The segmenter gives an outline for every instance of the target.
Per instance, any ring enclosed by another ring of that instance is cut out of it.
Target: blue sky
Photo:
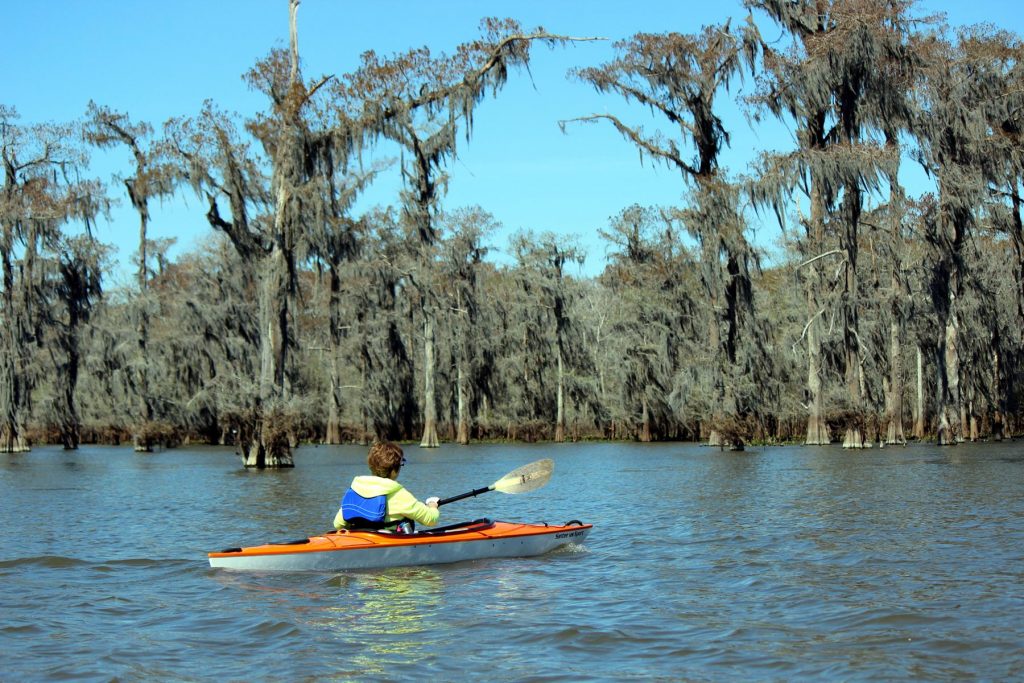
[[[478,36],[478,23],[483,16],[514,17],[528,29],[540,26],[555,34],[608,37],[608,41],[551,49],[535,47],[530,73],[514,73],[496,100],[484,102],[476,113],[474,135],[451,166],[446,208],[479,205],[492,213],[505,229],[491,240],[500,253],[512,233],[523,228],[575,236],[589,255],[584,274],[597,274],[604,261],[604,247],[595,234],[627,205],[679,205],[686,190],[678,173],[641,164],[636,150],[608,126],[573,126],[563,135],[557,120],[608,111],[634,120],[617,97],[598,95],[585,85],[565,79],[568,68],[602,64],[612,56],[611,42],[639,32],[695,32],[707,24],[745,16],[740,1],[715,3],[684,0],[627,3],[602,0],[435,0],[431,2],[303,0],[298,16],[300,52],[306,79],[351,71],[365,49],[386,55],[424,45],[439,53]],[[197,113],[205,99],[213,99],[221,108],[247,115],[264,109],[263,95],[249,91],[240,77],[271,48],[286,46],[288,30],[287,0],[39,0],[7,3],[4,12],[5,49],[0,52],[0,104],[16,107],[23,123],[80,119],[90,99],[158,127],[169,117]],[[137,248],[137,219],[111,174],[128,170],[127,155],[95,153],[93,173],[111,183],[111,196],[122,200],[109,221],[100,220],[98,238],[115,246],[124,263]],[[187,197],[154,209],[150,238],[177,237],[176,252],[194,249],[210,232],[201,203]],[[921,12],[946,12],[952,25],[988,22],[1024,34],[1024,21],[1017,2],[1008,0],[931,0],[920,4]],[[755,150],[790,147],[790,131],[777,125],[753,128],[738,112],[729,119],[733,143],[724,160],[731,174],[743,173]],[[394,202],[399,181],[395,173],[379,179],[362,204]],[[767,219],[755,238],[769,248],[779,232]]]

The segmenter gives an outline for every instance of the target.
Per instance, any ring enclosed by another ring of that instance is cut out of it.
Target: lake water
[[[1024,443],[936,447],[925,445],[847,453],[838,448],[765,448],[737,454],[681,444],[485,445],[424,450],[409,445],[402,481],[418,497],[453,495],[491,483],[522,464],[550,456],[557,464],[549,486],[525,495],[488,494],[442,507],[442,523],[479,518],[558,522],[579,519],[596,525],[586,543],[542,557],[331,574],[243,574],[209,569],[206,551],[296,538],[328,530],[340,496],[353,475],[365,473],[365,447],[303,447],[292,471],[245,471],[230,449],[192,448],[137,455],[128,448],[84,447],[76,453],[48,447],[0,458],[0,680],[317,680],[680,680],[1021,680],[1024,676]]]

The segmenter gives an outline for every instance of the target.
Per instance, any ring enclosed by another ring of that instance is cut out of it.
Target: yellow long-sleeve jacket
[[[369,475],[355,476],[350,487],[359,495],[367,498],[385,495],[387,506],[385,522],[391,522],[409,519],[426,526],[434,526],[439,518],[439,510],[428,506],[418,500],[399,483],[395,480]],[[340,507],[333,521],[334,529],[341,529],[347,527]]]

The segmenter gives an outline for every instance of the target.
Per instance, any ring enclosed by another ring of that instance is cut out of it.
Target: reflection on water
[[[442,572],[432,567],[401,567],[397,568],[339,573],[325,578],[314,573],[286,575],[208,570],[208,577],[225,588],[246,593],[264,603],[277,605],[286,610],[297,623],[319,633],[338,652],[344,652],[350,668],[367,676],[383,676],[396,661],[412,664],[432,654],[424,648],[423,636],[437,625],[442,610],[444,591]]]
[[[129,449],[85,447],[75,454],[49,448],[0,457],[0,647],[4,679],[190,680],[195,678],[265,680],[399,680],[464,678],[467,670],[495,680],[873,680],[1017,680],[1024,669],[1021,585],[1024,581],[1024,445],[1002,443],[939,449],[925,445],[850,453],[837,448],[760,448],[740,454],[678,444],[604,444],[445,447],[417,454],[402,483],[421,496],[453,494],[483,486],[526,462],[552,456],[557,464],[549,486],[522,496],[493,493],[444,507],[445,519],[583,520],[597,525],[585,544],[540,557],[332,574],[242,573],[210,570],[204,556],[208,550],[304,536],[328,529],[342,489],[365,468],[365,447],[301,449],[294,470],[260,473],[241,470],[231,449],[188,449],[136,455]]]
[[[327,607],[318,616],[322,624],[336,631],[340,645],[356,642],[362,645],[350,658],[354,667],[368,676],[384,676],[392,663],[398,661],[414,665],[428,654],[424,649],[422,636],[437,623],[443,599],[442,576],[437,570],[428,567],[418,568],[412,567],[335,576],[330,584],[337,589],[334,605]]]

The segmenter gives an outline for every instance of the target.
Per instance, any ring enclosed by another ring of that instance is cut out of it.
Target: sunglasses
[[[403,456],[400,463],[400,466],[405,466],[407,463],[407,461],[405,457]]]

